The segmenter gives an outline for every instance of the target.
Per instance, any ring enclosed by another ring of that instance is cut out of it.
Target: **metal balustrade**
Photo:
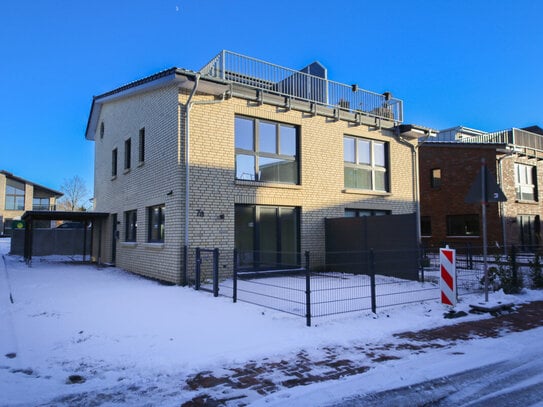
[[[363,114],[368,116],[386,119],[399,123],[403,121],[403,102],[391,96],[388,92],[381,94],[361,89],[356,85],[348,85],[328,80],[325,68],[316,62],[298,71],[273,64],[264,61],[223,50],[205,66],[199,71],[204,76],[240,84],[267,92],[344,111]]]

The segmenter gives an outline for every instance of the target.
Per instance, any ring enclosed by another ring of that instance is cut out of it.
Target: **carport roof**
[[[63,211],[26,211],[21,218],[23,220],[56,220],[79,221],[90,221],[107,218],[109,215],[109,213],[101,212],[85,212]]]

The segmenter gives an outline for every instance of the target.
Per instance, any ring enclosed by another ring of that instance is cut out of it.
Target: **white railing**
[[[249,57],[223,50],[204,67],[200,71],[203,76],[215,78],[242,84],[254,88],[300,100],[316,103],[325,106],[355,113],[362,113],[370,116],[392,120],[396,122],[403,122],[403,102],[386,94],[380,94],[361,89],[354,85],[348,85],[328,80],[326,76],[326,70],[318,64],[313,64],[301,71],[294,70]]]

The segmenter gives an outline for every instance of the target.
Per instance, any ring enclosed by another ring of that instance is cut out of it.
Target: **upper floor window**
[[[479,236],[479,215],[475,214],[470,214],[466,215],[449,215],[446,217],[447,225],[447,236]]]
[[[148,208],[148,242],[164,242],[165,216],[165,204],[153,206]]]
[[[137,211],[135,210],[125,211],[124,217],[125,225],[125,242],[135,242],[137,234]]]
[[[385,192],[389,192],[388,171],[388,143],[380,141],[348,136],[344,136],[344,186],[347,188],[353,188]]]
[[[118,176],[117,175],[117,164],[118,152],[117,148],[116,148],[112,150],[112,160],[111,165],[112,165],[111,169],[111,173],[112,177]]]
[[[5,204],[5,210],[25,210],[25,184],[12,179],[6,178]]]
[[[516,163],[515,164],[515,179],[516,199],[524,201],[537,201],[537,178],[536,167],[534,166]]]
[[[32,209],[36,211],[46,211],[50,210],[50,201],[49,197],[40,197],[34,196],[33,198],[33,202]]]
[[[431,170],[431,187],[433,188],[437,188],[441,187],[442,180],[442,176],[441,169],[439,168],[435,168]]]
[[[131,168],[131,140],[130,138],[126,140],[125,139],[124,159],[124,169],[127,170]]]
[[[139,131],[139,156],[138,154],[139,162],[141,163],[145,161],[145,128],[141,128]]]
[[[298,130],[295,126],[263,120],[240,117],[235,117],[236,178],[236,179],[295,184],[299,184],[298,145]]]

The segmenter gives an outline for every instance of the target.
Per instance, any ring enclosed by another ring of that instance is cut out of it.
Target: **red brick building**
[[[419,146],[421,227],[422,243],[427,247],[439,247],[446,243],[458,247],[470,244],[473,248],[482,246],[483,242],[482,208],[480,203],[465,203],[468,192],[481,170],[481,162],[484,157],[488,169],[505,194],[507,201],[487,203],[486,209],[488,246],[502,246],[516,245],[522,250],[530,251],[540,247],[540,217],[543,207],[538,191],[538,185],[543,185],[543,131],[538,126],[523,130],[512,129],[494,133],[483,133],[460,127],[443,132],[434,140],[424,142]]]

